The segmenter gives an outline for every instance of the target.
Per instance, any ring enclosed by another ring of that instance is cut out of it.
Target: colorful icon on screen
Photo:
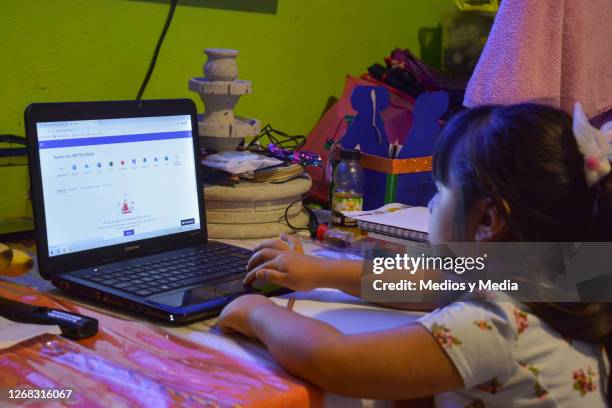
[[[137,163],[136,159],[132,159],[131,163],[132,161],[132,164],[136,164]]]
[[[76,165],[72,165],[72,170],[76,170],[77,168],[77,166]]]
[[[113,167],[113,161],[109,161],[109,166],[112,167]]]
[[[124,196],[123,200],[117,203],[120,209],[121,214],[129,214],[133,212],[135,206],[134,201],[128,200],[128,198]]]
[[[99,167],[100,169],[102,165],[99,161],[97,164],[98,169]]]
[[[147,159],[145,158],[143,158],[143,162],[146,163],[147,163]]]
[[[122,166],[125,165],[125,161],[123,160],[121,160],[120,163]]]
[[[165,161],[168,161],[170,159],[168,158],[170,157],[166,156],[164,157]]]

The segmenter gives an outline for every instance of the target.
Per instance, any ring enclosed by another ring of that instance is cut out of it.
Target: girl
[[[344,335],[325,323],[305,317],[279,306],[263,296],[251,295],[239,298],[227,306],[220,316],[219,327],[227,332],[237,332],[262,341],[276,360],[288,371],[328,391],[355,397],[382,399],[411,399],[436,395],[436,405],[442,407],[603,407],[610,404],[607,358],[602,345],[609,351],[612,330],[611,309],[608,304],[588,303],[521,304],[515,301],[481,303],[458,301],[422,317],[417,324],[370,334]],[[612,181],[606,156],[602,174],[595,178],[585,175],[596,168],[579,151],[569,115],[552,107],[534,104],[510,106],[484,106],[461,112],[445,127],[435,152],[433,173],[439,190],[430,204],[430,239],[432,244],[463,241],[491,242],[496,241],[591,241],[607,239],[612,227],[610,222]],[[285,238],[263,244],[249,262],[246,283],[259,279],[301,291],[330,286],[359,297],[362,264],[358,262],[327,260],[304,256],[297,240]]]

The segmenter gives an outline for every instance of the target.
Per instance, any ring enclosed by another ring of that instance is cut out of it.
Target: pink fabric
[[[612,0],[503,0],[484,50],[467,88],[464,106],[497,103],[505,104],[529,101],[536,101],[552,103],[571,113],[575,102],[580,101],[588,116],[592,117],[612,109]]]

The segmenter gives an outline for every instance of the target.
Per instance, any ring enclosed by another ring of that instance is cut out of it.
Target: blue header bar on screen
[[[190,138],[192,137],[192,131],[177,131],[175,132],[149,133],[143,134],[122,135],[101,137],[91,137],[72,139],[64,139],[39,141],[39,149],[59,148],[85,146],[109,144],[128,143],[149,141],[175,139]]]

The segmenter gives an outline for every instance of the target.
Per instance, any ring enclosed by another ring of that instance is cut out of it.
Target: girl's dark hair
[[[572,127],[572,118],[565,112],[549,106],[531,103],[506,106],[490,105],[466,110],[455,116],[444,128],[434,154],[433,173],[435,180],[446,186],[457,187],[463,194],[457,216],[464,218],[474,202],[481,199],[492,199],[507,219],[509,241],[552,242],[612,241],[612,176],[608,176],[592,189],[585,182],[584,159],[577,146]],[[612,361],[612,308],[610,303],[527,303],[532,311],[562,335],[574,339],[605,344],[609,361]],[[612,376],[608,378],[608,405],[612,406]]]

